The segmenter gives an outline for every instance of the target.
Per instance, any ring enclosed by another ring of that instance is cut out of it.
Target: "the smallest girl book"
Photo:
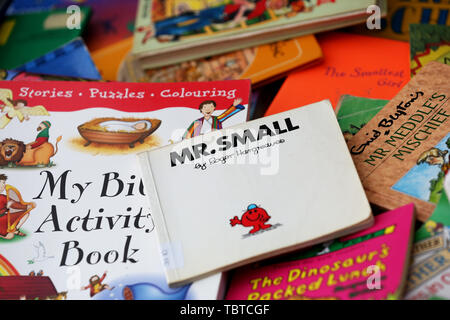
[[[175,286],[219,272],[346,235],[370,226],[373,220],[371,209],[330,103],[326,100],[308,106],[208,133],[148,152],[139,154],[143,177],[155,223],[167,281],[170,286]]]

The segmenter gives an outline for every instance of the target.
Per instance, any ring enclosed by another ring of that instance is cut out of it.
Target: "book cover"
[[[388,38],[395,40],[406,41],[410,41],[410,25],[415,24],[424,24],[448,26],[450,25],[450,20],[448,16],[450,8],[450,2],[446,0],[388,0],[387,13],[386,17],[381,20],[381,29],[377,30],[378,29],[368,30],[364,25],[352,27],[352,30],[367,35]]]
[[[9,69],[14,69],[55,49],[80,36],[85,27],[89,17],[90,9],[86,7],[79,7],[79,28],[68,28],[68,20],[70,16],[65,9],[57,9],[49,11],[8,16],[0,26],[0,68]]]
[[[169,285],[176,286],[215,272],[227,270],[258,260],[285,253],[351,233],[371,225],[373,220],[370,208],[329,101],[320,102],[277,115],[256,120],[200,136],[172,145],[139,154],[144,182],[148,191],[161,251],[164,255],[166,275]],[[328,201],[322,201],[324,193]],[[329,160],[331,154],[334,161]]]
[[[363,231],[338,239],[327,242],[312,248],[279,258],[259,262],[233,271],[225,299],[230,300],[363,300],[398,299],[402,298],[409,268],[411,245],[414,232],[414,205],[410,204],[391,211],[375,216],[373,226]]]
[[[250,79],[253,85],[260,84],[280,77],[288,71],[295,68],[312,64],[322,58],[322,52],[313,34],[292,39],[240,50],[216,56],[189,61],[169,66],[152,69],[141,69],[131,55],[124,66],[123,75],[120,79],[132,82],[169,82],[192,81],[206,81]]]
[[[165,145],[182,139],[190,125],[202,116],[199,106],[203,101],[216,102],[216,108],[208,108],[208,112],[218,116],[225,113],[227,117],[221,117],[218,125],[225,127],[245,122],[247,118],[250,82],[245,80],[238,81],[166,84],[107,83],[103,82],[11,81],[0,81],[1,112],[0,123],[0,274],[4,276],[32,277],[29,287],[24,288],[12,298],[47,298],[47,296],[33,296],[34,288],[44,281],[38,277],[49,277],[57,293],[49,297],[62,296],[69,299],[217,299],[223,277],[219,274],[172,291],[167,285],[157,243],[154,220],[140,172],[136,153]],[[8,293],[16,280],[5,286],[1,276],[2,295]],[[237,98],[240,106],[232,106]]]
[[[38,58],[28,62],[23,65],[16,68],[16,70],[31,73],[52,75],[55,76],[62,76],[95,80],[101,80],[101,77],[82,38],[77,38],[50,52]]]
[[[136,18],[133,52],[138,58],[143,67],[152,68],[237,50],[308,34],[364,22],[369,16],[366,11],[369,6],[379,4],[376,0],[353,1],[349,0],[284,1],[217,1],[203,2],[203,5],[194,7],[190,6],[191,1],[182,1],[173,7],[177,10],[166,10],[175,1],[139,0],[138,11]],[[155,17],[154,11],[159,12]]]
[[[324,58],[322,63],[305,70],[293,71],[289,73],[283,85],[267,110],[265,114],[270,115],[288,110],[297,105],[306,105],[325,98],[329,99],[335,108],[341,96],[345,94],[378,99],[392,99],[410,79],[409,50],[409,44],[404,42],[340,32],[339,31],[316,35],[323,52]]]
[[[410,269],[407,290],[405,298],[409,300],[450,300],[450,282],[449,278],[450,264],[450,218],[449,220],[450,204],[448,194],[444,191],[435,210],[430,218],[416,233],[416,240],[414,244],[413,257],[413,263]]]
[[[411,71],[412,76],[416,74],[420,69],[430,61],[437,61],[445,64],[450,65],[450,27],[441,25],[411,24],[410,27],[410,49]]]
[[[414,202],[416,206],[418,219],[423,222],[427,220],[433,211],[443,190],[443,184],[444,176],[448,169],[450,141],[449,119],[450,113],[448,99],[450,92],[450,86],[447,80],[450,76],[450,66],[433,61],[429,63],[365,126],[347,143],[370,202],[384,209],[391,209],[407,203]]]
[[[373,118],[389,101],[387,100],[365,98],[348,95],[342,95],[335,110],[338,122],[340,126],[346,141],[350,140],[353,136]]]

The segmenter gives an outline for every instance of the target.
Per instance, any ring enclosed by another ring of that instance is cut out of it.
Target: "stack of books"
[[[324,0],[274,1],[213,0],[203,1],[86,1],[69,9],[64,0],[36,1],[17,0],[3,4],[0,36],[0,224],[0,299],[139,300],[350,300],[450,299],[448,283],[450,236],[450,106],[450,31],[444,11],[450,9],[447,3],[428,1]]]

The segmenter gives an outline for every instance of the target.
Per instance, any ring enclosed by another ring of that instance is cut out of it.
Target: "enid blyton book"
[[[143,68],[153,68],[189,60],[191,60],[283,40],[295,37],[365,22],[369,15],[366,10],[372,5],[380,5],[384,14],[385,1],[369,0],[267,0],[245,1],[240,0],[222,1],[180,1],[140,0],[136,20],[133,51]]]
[[[415,75],[424,65],[431,61],[437,61],[445,64],[450,65],[450,27],[443,25],[419,24],[410,24],[410,48],[411,70],[411,76]]]
[[[136,153],[170,144],[186,137],[245,122],[247,117],[250,81],[238,81],[166,84],[150,84],[42,81],[0,81],[0,276],[0,299],[68,298],[72,299],[217,299],[221,279],[220,274],[172,291],[166,283],[156,238],[154,218],[140,174]],[[25,284],[17,288],[17,283]]]
[[[433,211],[443,191],[443,183],[445,174],[449,167],[450,135],[450,107],[448,101],[450,93],[450,66],[433,61],[428,64],[366,125],[347,143],[369,200],[373,204],[384,209],[392,209],[410,202],[415,202],[418,219],[422,221],[427,220]]]
[[[320,244],[312,248],[279,258],[265,260],[258,263],[234,270],[226,296],[228,300],[346,300],[354,299],[359,300],[400,299],[403,295],[409,266],[411,246],[415,220],[413,203],[388,212],[376,215],[374,225],[370,228],[352,235]]]
[[[168,285],[176,286],[218,271],[227,270],[261,259],[287,252],[351,233],[368,226],[372,223],[372,213],[329,101],[325,100],[311,105],[210,133],[172,145],[139,154],[145,184],[147,188],[159,241],[160,249],[164,257]],[[324,194],[328,199],[323,201]]]

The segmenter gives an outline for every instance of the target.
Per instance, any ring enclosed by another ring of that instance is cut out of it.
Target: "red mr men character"
[[[230,223],[233,228],[236,224],[240,224],[246,227],[253,227],[253,229],[249,231],[250,235],[262,229],[266,229],[271,227],[271,224],[265,224],[271,218],[268,214],[265,209],[259,207],[254,204],[248,206],[246,213],[245,211],[240,221],[236,215],[233,219],[230,219]]]

